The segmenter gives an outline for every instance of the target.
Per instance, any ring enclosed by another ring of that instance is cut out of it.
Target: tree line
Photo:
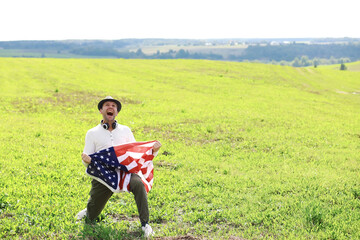
[[[245,60],[280,61],[291,61],[297,58],[301,58],[302,56],[306,56],[311,59],[316,58],[330,59],[331,57],[339,59],[342,58],[348,58],[352,61],[360,60],[360,43],[351,43],[349,44],[323,44],[325,45],[317,44],[290,44],[275,46],[270,45],[264,46],[250,46],[247,48],[242,56],[232,56],[232,59],[237,60]]]
[[[325,65],[343,63],[360,60],[360,45],[342,46],[334,46],[335,44],[327,47],[320,46],[319,50],[312,46],[301,45],[298,49],[298,46],[292,46],[293,48],[273,46],[257,47],[249,46],[242,55],[238,56],[231,55],[225,56],[220,54],[191,52],[187,50],[183,49],[176,51],[170,49],[166,52],[162,52],[158,51],[153,54],[144,54],[140,47],[137,51],[122,51],[112,48],[83,47],[71,50],[71,53],[86,56],[104,56],[129,59],[137,58],[146,59],[203,59],[216,60],[239,61],[252,61],[263,62],[282,65],[288,65],[296,67]]]
[[[316,44],[292,44],[275,46],[269,45],[264,46],[260,45],[254,46],[248,46],[241,55],[231,55],[226,56],[221,54],[208,53],[190,52],[188,50],[182,49],[175,51],[170,49],[168,52],[157,52],[153,54],[144,54],[140,47],[136,52],[114,49],[116,48],[87,46],[71,50],[70,52],[74,54],[89,56],[106,56],[120,58],[133,58],[156,59],[204,59],[217,60],[240,61],[247,61],[270,62],[285,65],[291,65],[297,67],[314,65],[315,66],[320,65],[342,63],[360,60],[360,43],[353,43],[351,44],[328,44],[324,45]]]
[[[360,60],[360,41],[356,41],[352,39],[342,44],[332,42],[312,44],[297,43],[273,45],[265,41],[260,42],[256,41],[248,43],[248,47],[240,54],[232,54],[228,55],[217,52],[217,54],[212,53],[210,47],[207,52],[190,52],[186,50],[186,46],[194,46],[203,45],[204,41],[197,40],[157,39],[123,39],[110,41],[96,40],[77,40],[55,41],[16,41],[0,42],[0,49],[17,49],[32,50],[43,53],[41,56],[46,57],[46,51],[56,51],[59,53],[68,53],[86,57],[101,57],[124,58],[128,59],[133,58],[156,59],[204,59],[234,61],[254,61],[286,65],[291,65],[296,67],[304,66],[342,63]],[[158,51],[153,54],[144,54],[141,48],[143,46],[155,46],[171,45],[184,46],[184,48],[176,51],[170,49],[166,52],[162,52]],[[129,51],[128,48],[139,49],[136,51]],[[218,39],[212,44],[220,44]]]
[[[146,59],[201,59],[220,60],[224,60],[223,56],[219,54],[207,53],[191,53],[187,50],[181,49],[179,51],[175,51],[171,49],[166,52],[162,52],[158,51],[154,54],[147,54],[143,53],[142,49],[140,48],[136,51],[123,51],[111,48],[102,48],[86,47],[74,49],[69,52],[75,54],[87,56],[104,56],[120,58],[131,59],[135,58]]]

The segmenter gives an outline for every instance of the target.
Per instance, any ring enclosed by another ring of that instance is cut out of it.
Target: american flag
[[[157,154],[157,152],[153,153],[152,149],[156,141],[149,141],[145,142],[136,142],[128,143],[112,147],[102,150],[90,155],[91,159],[91,163],[87,166],[86,172],[89,176],[97,180],[109,188],[112,192],[130,191],[130,181],[131,173],[138,174],[141,178],[147,192],[151,190],[153,183],[153,159]]]

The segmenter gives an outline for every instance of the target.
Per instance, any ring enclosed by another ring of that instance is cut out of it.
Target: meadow
[[[75,214],[86,206],[91,180],[86,174],[80,158],[83,148],[86,131],[99,123],[101,117],[96,107],[99,100],[109,95],[122,100],[123,108],[117,119],[120,123],[131,127],[137,141],[159,140],[163,146],[155,160],[155,177],[153,189],[149,192],[150,222],[156,234],[154,239],[360,239],[360,72],[325,68],[298,68],[251,63],[243,63],[197,60],[55,59],[0,58],[0,190],[0,239],[142,239],[142,234],[132,194],[124,193],[114,195],[105,208],[98,223],[90,225],[76,221]]]

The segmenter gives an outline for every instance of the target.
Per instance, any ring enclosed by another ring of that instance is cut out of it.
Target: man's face
[[[100,113],[101,113],[105,122],[109,122],[114,121],[116,116],[118,115],[117,106],[115,102],[110,101],[106,101],[103,105],[101,109],[100,108]]]

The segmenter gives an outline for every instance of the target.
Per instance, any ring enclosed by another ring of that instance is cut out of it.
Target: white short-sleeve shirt
[[[83,152],[88,155],[92,154],[96,152],[110,147],[115,146],[122,144],[132,142],[136,142],[132,132],[129,127],[122,125],[117,123],[116,128],[111,131],[104,129],[100,124],[93,128],[88,131],[85,138],[85,146]]]

